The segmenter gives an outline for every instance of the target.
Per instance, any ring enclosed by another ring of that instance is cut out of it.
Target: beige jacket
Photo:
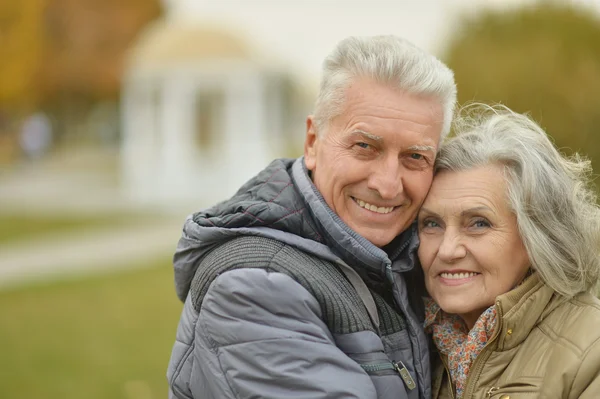
[[[498,323],[492,338],[473,363],[467,381],[463,399],[521,399],[525,398],[562,399],[600,399],[600,301],[591,294],[581,294],[570,300],[566,300],[557,295],[534,274],[519,287],[497,298]],[[443,359],[434,357],[433,388],[433,398],[453,398],[454,394]]]

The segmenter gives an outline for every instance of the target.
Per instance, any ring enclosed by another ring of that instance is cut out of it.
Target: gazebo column
[[[121,106],[122,118],[123,145],[122,150],[124,185],[129,197],[146,202],[152,198],[154,192],[153,181],[155,181],[155,171],[156,163],[151,161],[156,159],[158,152],[157,136],[159,127],[156,123],[156,119],[158,110],[155,99],[160,96],[159,89],[152,80],[133,80],[128,83],[125,90]]]
[[[227,191],[232,194],[248,179],[265,167],[269,157],[266,127],[264,117],[265,111],[265,98],[263,77],[252,70],[247,73],[234,74],[229,81],[226,97],[225,118],[225,136],[227,157],[230,161],[227,166]]]
[[[184,195],[186,180],[187,165],[189,142],[189,122],[191,118],[190,97],[190,89],[186,85],[185,80],[180,77],[172,77],[165,80],[161,98],[160,113],[160,127],[159,133],[162,144],[160,148],[160,159],[156,159],[160,167],[157,172],[161,175],[156,179],[160,186],[160,197],[165,198],[177,199]]]

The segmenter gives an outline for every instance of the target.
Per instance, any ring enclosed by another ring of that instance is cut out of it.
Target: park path
[[[158,260],[164,259],[168,263],[176,247],[184,220],[167,219],[149,223],[108,229],[104,228],[87,231],[77,231],[49,238],[48,237],[5,244],[0,248],[0,289],[12,286],[25,284],[37,281],[57,279],[85,274],[119,270],[140,267],[150,264],[155,265]]]
[[[168,262],[176,247],[186,214],[191,212],[192,207],[162,212],[158,209],[141,209],[139,204],[131,204],[124,195],[119,183],[118,164],[118,152],[114,150],[104,151],[78,150],[59,154],[31,164],[18,164],[10,168],[0,169],[0,213],[49,216],[105,215],[109,218],[133,213],[152,215],[140,221],[108,227],[91,227],[87,229],[0,244],[0,289],[42,280],[66,278],[83,274],[99,273],[156,264],[157,260],[163,259]]]

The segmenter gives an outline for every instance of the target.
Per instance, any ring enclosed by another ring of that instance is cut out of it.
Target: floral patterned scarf
[[[458,315],[448,314],[441,310],[439,306],[430,298],[425,298],[426,315],[425,322],[425,331],[432,334],[433,340],[440,353],[446,357],[451,379],[456,389],[457,399],[461,398],[464,392],[466,380],[473,362],[491,337],[496,325],[496,307],[492,306],[484,311],[476,322],[473,328],[469,332],[462,319]]]

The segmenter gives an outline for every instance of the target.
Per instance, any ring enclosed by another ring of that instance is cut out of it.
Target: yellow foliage
[[[116,98],[119,88],[124,55],[141,28],[148,22],[161,14],[160,0],[123,0],[119,1],[97,0],[9,0],[0,2],[0,109],[28,111],[44,103],[53,105],[69,97],[99,100]]]
[[[0,1],[0,106],[25,107],[36,101],[35,81],[42,49],[42,36],[41,32],[45,0],[28,0],[24,1]]]

